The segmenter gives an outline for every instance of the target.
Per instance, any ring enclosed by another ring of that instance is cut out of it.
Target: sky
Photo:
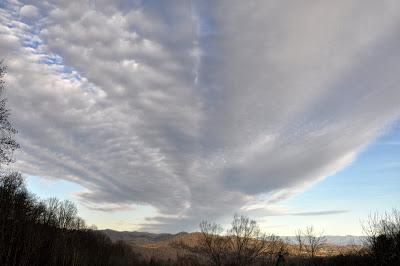
[[[226,224],[236,212],[255,218],[265,231],[292,236],[295,229],[311,225],[333,235],[362,234],[360,223],[370,212],[400,208],[400,94],[398,70],[400,66],[400,3],[396,1],[193,1],[84,1],[8,0],[0,2],[0,56],[8,67],[6,81],[8,105],[11,110],[11,119],[18,131],[17,141],[21,144],[12,167],[25,175],[28,189],[42,198],[54,196],[76,202],[81,216],[89,223],[104,228],[158,232],[195,231],[203,219]]]

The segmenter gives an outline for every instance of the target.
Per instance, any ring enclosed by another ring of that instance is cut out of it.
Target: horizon
[[[201,231],[194,231],[190,232],[184,231],[173,233],[166,233],[160,232],[162,233],[157,233],[142,231],[135,231],[137,230],[132,231],[128,231],[122,230],[123,231],[106,228],[103,229],[99,229],[97,230],[104,231],[113,231],[123,233],[136,233],[155,234],[160,234],[175,235],[184,234],[201,233]],[[328,235],[324,234],[323,236],[330,237],[365,237],[365,235]],[[278,236],[283,238],[287,237],[295,237],[295,235],[280,235]]]
[[[400,3],[390,0],[381,5],[373,2],[338,1],[334,3],[290,4],[285,1],[260,1],[258,5],[237,1],[115,1],[29,1],[7,0],[0,4],[0,57],[7,66],[5,84],[11,121],[18,131],[16,138],[21,147],[14,155],[16,161],[12,168],[24,174],[28,190],[42,198],[55,197],[76,202],[81,218],[101,229],[158,233],[197,232],[202,219],[227,225],[235,213],[244,214],[257,221],[264,232],[291,237],[297,229],[312,226],[330,236],[363,236],[362,223],[372,213],[400,209],[400,78],[398,74],[400,63],[399,43]]]

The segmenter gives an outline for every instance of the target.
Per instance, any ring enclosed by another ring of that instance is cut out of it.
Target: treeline
[[[41,201],[27,191],[24,185],[23,179],[19,173],[2,174],[0,181],[0,265],[16,266],[21,265],[103,265],[139,265],[143,264],[129,246],[123,242],[112,243],[110,239],[102,233],[87,227],[82,219],[77,216],[77,210],[74,204],[68,200],[60,201],[55,198]]]

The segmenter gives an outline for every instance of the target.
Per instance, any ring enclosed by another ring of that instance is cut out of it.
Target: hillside
[[[188,255],[189,252],[177,246],[183,243],[187,246],[195,247],[199,242],[200,233],[190,233],[182,232],[175,234],[162,233],[158,234],[154,233],[131,231],[133,232],[123,231],[117,231],[106,229],[107,230],[100,230],[107,235],[113,241],[122,240],[131,245],[134,251],[142,255],[146,259],[155,258],[165,260],[176,260],[178,256]]]
[[[101,230],[113,240],[113,241],[122,240],[129,244],[135,252],[141,254],[146,259],[155,258],[165,260],[175,260],[179,257],[181,257],[189,254],[196,255],[181,246],[196,248],[200,242],[201,234],[198,232],[193,233],[181,232],[176,234],[160,233],[161,234],[133,231],[134,232],[123,231],[123,232],[106,229],[108,230]],[[356,248],[361,244],[362,238],[358,236],[327,236],[327,244],[323,250],[322,248],[320,255],[336,254],[345,253]],[[293,236],[281,236],[282,239],[289,243],[288,248],[290,253],[294,254],[297,250],[295,240]]]
[[[109,229],[99,230],[109,236],[112,241],[122,240],[130,244],[139,245],[143,245],[162,242],[168,240],[173,239],[180,236],[186,235],[189,233],[181,232],[176,234],[160,233],[161,234],[144,232],[132,231],[117,231]]]

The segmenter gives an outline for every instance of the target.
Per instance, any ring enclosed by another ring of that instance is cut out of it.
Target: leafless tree
[[[253,262],[260,257],[264,255],[267,245],[268,238],[265,234],[261,232],[260,228],[257,224],[256,221],[244,216],[235,215],[231,224],[231,228],[228,232],[229,246],[232,251],[233,265],[249,265]]]
[[[295,239],[297,243],[298,247],[298,255],[301,256],[302,256],[303,252],[304,241],[303,238],[303,231],[302,233],[301,229],[297,229],[295,232]]]
[[[326,237],[324,236],[322,231],[317,233],[313,226],[310,226],[305,229],[304,233],[305,247],[308,253],[311,257],[314,257],[319,250],[326,244]]]
[[[380,215],[379,213],[370,214],[367,220],[363,224],[363,230],[366,236],[365,241],[365,245],[370,254],[376,259],[378,264],[387,264],[400,263],[400,210],[394,209],[390,212],[386,212]]]
[[[215,223],[210,223],[206,221],[202,221],[200,224],[200,228],[202,235],[201,242],[201,246],[204,253],[208,256],[210,260],[213,264],[218,266],[223,265],[224,260],[227,253],[227,247],[228,243],[227,238],[221,235],[223,231],[222,227]]]
[[[77,216],[77,209],[74,203],[68,200],[64,200],[59,206],[58,211],[58,227],[62,229],[73,229],[75,221],[75,217]]]
[[[85,221],[85,220],[79,217],[76,217],[74,225],[74,229],[79,230],[83,230],[87,228]]]
[[[45,204],[46,210],[44,220],[44,224],[54,226],[58,225],[57,222],[57,215],[60,203],[60,202],[57,198],[53,197],[51,197],[44,201],[44,206]]]
[[[14,136],[18,131],[10,124],[9,117],[10,113],[6,106],[7,100],[4,96],[4,81],[3,79],[6,72],[6,67],[4,66],[2,61],[0,61],[0,166],[3,164],[7,164],[13,161],[13,157],[12,156],[14,151],[19,148],[19,144],[14,140]]]
[[[271,235],[267,237],[269,238],[266,242],[265,254],[268,256],[270,262],[275,262],[275,265],[283,265],[281,264],[285,262],[285,257],[289,254],[287,242],[286,242],[281,238],[279,236]]]
[[[199,225],[202,233],[202,237],[201,244],[205,253],[211,262],[215,265],[252,265],[254,262],[263,260],[268,257],[275,257],[279,252],[281,256],[285,255],[283,242],[277,237],[267,235],[261,232],[260,228],[256,222],[244,216],[235,215],[231,223],[231,227],[226,232],[226,234],[222,235],[223,230],[221,226],[217,224],[204,221]]]

